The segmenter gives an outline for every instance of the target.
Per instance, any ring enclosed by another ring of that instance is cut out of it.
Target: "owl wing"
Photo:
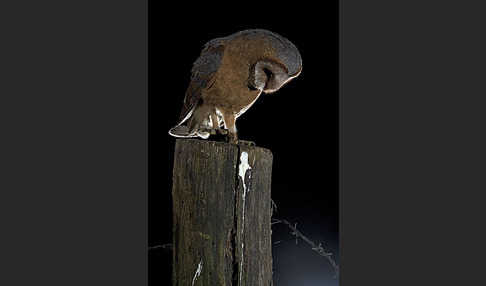
[[[215,79],[215,75],[221,64],[224,52],[223,38],[218,38],[207,43],[204,47],[199,58],[194,63],[191,72],[191,81],[185,95],[183,107],[180,116],[178,125],[184,123],[192,114],[200,99],[201,99],[202,91],[211,87]]]

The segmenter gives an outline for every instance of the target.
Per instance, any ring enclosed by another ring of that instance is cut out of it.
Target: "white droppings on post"
[[[202,271],[202,267],[203,265],[202,258],[199,263],[193,278],[192,282],[192,286],[194,286],[194,284],[197,279],[200,275]]]
[[[247,170],[251,170],[251,166],[248,163],[248,153],[246,152],[242,152],[240,158],[239,172],[239,176],[241,177],[243,184],[244,191],[244,195],[246,195],[246,187],[245,178]]]
[[[242,285],[242,271],[244,259],[244,254],[243,250],[244,248],[244,244],[242,241],[242,243],[241,250],[242,248],[241,255],[240,267],[239,274],[239,285]]]
[[[243,265],[244,261],[244,250],[243,235],[244,231],[245,223],[246,193],[250,191],[250,188],[248,186],[248,190],[245,182],[246,174],[247,171],[252,169],[250,165],[248,163],[248,153],[246,152],[242,152],[240,156],[239,175],[242,181],[243,185],[243,192],[242,197],[243,201],[242,206],[242,216],[241,239],[241,258],[240,262],[239,281],[241,286]],[[248,177],[251,178],[251,172]]]

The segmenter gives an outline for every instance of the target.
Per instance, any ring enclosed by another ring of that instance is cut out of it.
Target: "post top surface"
[[[242,143],[238,144],[234,144],[220,141],[205,140],[197,139],[193,139],[183,138],[185,139],[178,138],[177,140],[176,138],[176,143],[181,144],[185,144],[206,145],[218,146],[226,148],[243,148],[246,150],[253,150],[258,151],[269,154],[271,156],[273,156],[271,150],[263,147],[256,146],[252,146]]]

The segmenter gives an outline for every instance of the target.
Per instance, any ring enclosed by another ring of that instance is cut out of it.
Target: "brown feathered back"
[[[182,124],[195,107],[199,101],[203,90],[209,88],[214,80],[214,76],[220,66],[224,51],[224,46],[222,45],[222,41],[218,41],[212,40],[206,44],[199,58],[194,63],[191,72],[191,81],[188,88],[185,93],[184,104],[180,115],[178,124]]]

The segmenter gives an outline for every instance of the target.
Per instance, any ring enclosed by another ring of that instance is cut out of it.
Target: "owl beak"
[[[300,71],[298,71],[293,75],[290,76],[291,80],[292,79],[299,76],[301,73],[303,69],[302,65],[299,70]]]
[[[265,90],[266,93],[273,93],[277,91],[277,90],[281,88],[285,85],[290,81],[300,75],[300,74],[302,70],[302,68],[294,75],[290,76],[276,89]]]

